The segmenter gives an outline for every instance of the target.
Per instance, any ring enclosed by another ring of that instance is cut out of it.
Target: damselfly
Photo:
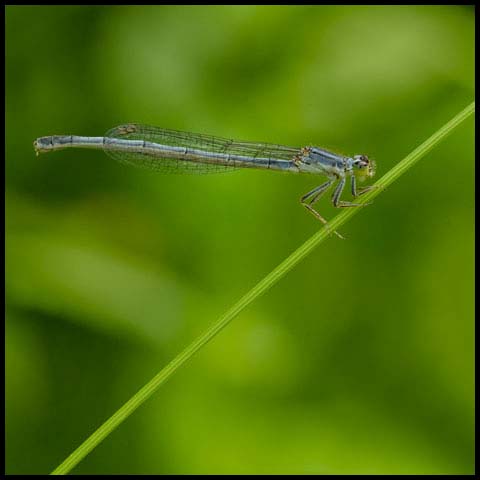
[[[231,140],[212,136],[164,129],[152,126],[137,124],[125,124],[109,130],[104,137],[66,136],[48,136],[39,138],[33,142],[37,154],[67,148],[86,148],[103,150],[109,155],[120,162],[162,172],[185,173],[213,173],[235,168],[260,168],[287,172],[319,174],[327,177],[327,181],[301,197],[300,202],[319,220],[327,226],[327,221],[312,207],[333,184],[337,183],[332,196],[332,204],[338,208],[363,206],[368,205],[340,200],[347,178],[351,180],[351,193],[354,198],[372,189],[372,186],[357,190],[357,178],[363,180],[375,174],[375,163],[363,154],[347,157],[313,146],[297,148],[265,143],[257,143]]]

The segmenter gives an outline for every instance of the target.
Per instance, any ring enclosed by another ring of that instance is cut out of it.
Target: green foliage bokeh
[[[68,150],[36,157],[31,144],[36,137],[53,134],[101,135],[115,125],[131,121],[220,136],[300,146],[314,144],[351,155],[363,152],[376,159],[380,176],[474,99],[474,12],[472,7],[448,6],[398,7],[250,6],[32,7],[6,6],[6,473],[48,473],[179,351],[320,226],[299,204],[297,199],[324,179],[259,171],[241,171],[222,175],[164,176],[117,164],[101,152]],[[236,320],[79,465],[73,473],[187,474],[227,473],[372,474],[472,474],[474,470],[474,125],[471,119],[343,228],[345,242],[333,237]],[[318,208],[328,219],[337,213],[325,198]]]

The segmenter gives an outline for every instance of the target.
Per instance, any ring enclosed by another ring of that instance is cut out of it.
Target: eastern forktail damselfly
[[[332,204],[338,208],[363,206],[368,205],[340,200],[347,178],[350,177],[352,194],[354,198],[372,189],[372,185],[362,189],[357,189],[357,178],[362,180],[375,175],[375,163],[365,155],[358,155],[347,157],[313,146],[297,148],[272,144],[238,141],[207,135],[176,131],[140,124],[125,124],[109,130],[104,137],[90,137],[70,135],[40,137],[34,141],[34,147],[37,154],[67,148],[86,148],[104,150],[107,154],[120,162],[162,172],[179,173],[212,173],[224,171],[234,168],[255,168],[276,170],[285,172],[319,174],[329,178],[326,182],[301,197],[300,202],[318,219],[327,226],[327,221],[312,207],[333,184],[337,183],[332,196]],[[334,232],[341,238],[340,233]]]

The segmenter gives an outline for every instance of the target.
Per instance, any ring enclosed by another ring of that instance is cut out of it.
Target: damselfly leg
[[[319,214],[317,210],[314,209],[312,205],[317,202],[322,195],[330,188],[337,179],[334,178],[317,187],[303,196],[300,200],[301,204],[326,226],[328,227],[328,223],[324,217]],[[370,203],[357,203],[339,200],[342,194],[346,183],[346,178],[342,176],[332,195],[332,203],[337,208],[360,207],[370,205]],[[357,191],[355,175],[351,175],[351,193],[354,198],[360,196],[377,187],[375,186],[369,186]],[[334,230],[333,232],[340,238],[344,240],[344,237]]]
[[[301,204],[326,226],[328,229],[328,224],[326,219],[321,216],[313,207],[312,205],[319,200],[319,199],[337,179],[330,179],[330,180],[319,186],[314,189],[303,196],[300,200]],[[339,238],[344,239],[344,237],[334,230],[333,231]]]
[[[377,186],[373,185],[368,186],[361,189],[357,190],[356,183],[356,177],[353,175],[351,178],[351,192],[353,197],[355,198],[364,194],[374,189],[378,188]],[[370,203],[365,204],[369,206]]]

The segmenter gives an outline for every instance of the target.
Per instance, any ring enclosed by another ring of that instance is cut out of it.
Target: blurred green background
[[[380,176],[474,99],[474,9],[460,6],[391,7],[257,6],[28,7],[8,6],[6,10],[6,470],[8,474],[48,473],[174,356],[321,226],[299,204],[297,199],[324,179],[260,171],[241,171],[223,175],[165,176],[117,164],[101,152],[70,150],[36,157],[31,144],[36,137],[53,134],[101,135],[111,127],[131,121],[234,138],[299,146],[315,144],[348,154],[365,153],[376,159]],[[289,275],[240,316],[78,466],[73,473],[186,474],[294,473],[305,474],[473,474],[474,468],[474,124],[472,117],[374,202],[343,227],[344,241],[331,237]],[[325,198],[317,207],[329,219],[338,213]]]

